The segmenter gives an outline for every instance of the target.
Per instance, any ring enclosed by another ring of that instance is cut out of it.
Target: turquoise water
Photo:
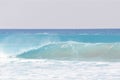
[[[1,47],[0,45],[1,51],[1,52],[8,56],[13,57],[29,59],[53,59],[72,60],[90,60],[94,61],[98,60],[103,61],[119,61],[120,51],[120,30],[118,29],[75,29],[71,30],[67,29],[66,30],[62,29],[59,30],[55,29],[50,29],[44,30],[46,29],[40,30],[42,29],[35,30],[37,29],[29,30],[17,30],[13,29],[15,30],[0,30],[0,41]]]
[[[120,80],[120,29],[66,29],[68,30],[60,29],[30,29],[32,30],[25,29],[27,30],[21,29],[9,29],[7,30],[3,29],[1,30],[0,31],[0,80]]]

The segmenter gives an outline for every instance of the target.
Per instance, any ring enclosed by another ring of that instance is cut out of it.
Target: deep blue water
[[[64,34],[68,33],[66,34],[98,34],[111,35],[120,35],[120,29],[0,29],[0,33],[4,33],[2,34],[7,33],[47,33],[51,34],[52,33]]]
[[[72,41],[85,42],[96,43],[103,42],[107,43],[112,42],[120,42],[120,29],[1,29],[0,31],[0,35],[1,39],[7,36],[13,35],[16,34],[30,34],[32,37],[32,35],[37,36],[34,34],[40,33],[42,34],[37,37],[44,36],[56,37],[56,36],[62,41]]]

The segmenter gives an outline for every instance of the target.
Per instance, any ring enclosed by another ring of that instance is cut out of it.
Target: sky
[[[120,28],[120,0],[0,0],[0,28],[3,29],[3,28],[6,29],[17,29],[21,28],[26,29],[34,28],[41,29],[41,28],[48,29],[55,28],[59,29],[63,28],[69,28],[67,29],[74,28],[78,29],[81,28]]]

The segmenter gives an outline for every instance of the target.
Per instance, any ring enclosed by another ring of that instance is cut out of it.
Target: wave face
[[[93,29],[86,29],[88,30],[80,29],[77,30],[0,30],[0,53],[2,53],[2,55],[6,55],[10,57],[24,58],[27,59],[51,59],[70,60],[101,60],[115,61],[120,59],[120,30],[114,29],[106,29],[108,30],[103,29],[99,30]]]
[[[30,50],[19,55],[18,56],[18,57],[32,59],[42,59],[40,58],[49,59],[60,59],[75,60],[73,59],[78,60],[119,60],[120,58],[120,44],[116,43],[112,44],[113,43],[109,44],[111,43],[100,43],[96,44],[86,43],[68,42],[65,42],[61,43],[54,43],[43,46],[39,48]]]

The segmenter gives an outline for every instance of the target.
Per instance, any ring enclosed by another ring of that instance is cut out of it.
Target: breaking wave
[[[61,30],[60,33],[56,31],[52,31],[56,33],[42,32],[38,33],[34,33],[34,29],[30,34],[28,33],[20,33],[16,31],[16,32],[11,34],[7,33],[1,33],[0,36],[0,58],[5,58],[6,56],[11,58],[15,57],[15,58],[34,59],[51,59],[70,60],[101,60],[115,61],[120,59],[120,35],[112,34],[113,32],[111,34],[107,33],[108,34],[104,34],[94,35],[99,33],[90,34],[86,33],[86,31],[78,33],[71,31],[70,30],[69,34],[65,31],[64,30],[62,34]],[[1,54],[1,52],[3,53],[5,54]],[[51,29],[50,32],[52,32]]]
[[[41,47],[32,49],[24,52],[16,56],[20,58],[33,59],[60,59],[75,60],[73,59],[78,60],[119,60],[120,58],[120,43],[84,43],[76,42],[68,41],[66,42],[58,42],[52,43],[42,46]]]

